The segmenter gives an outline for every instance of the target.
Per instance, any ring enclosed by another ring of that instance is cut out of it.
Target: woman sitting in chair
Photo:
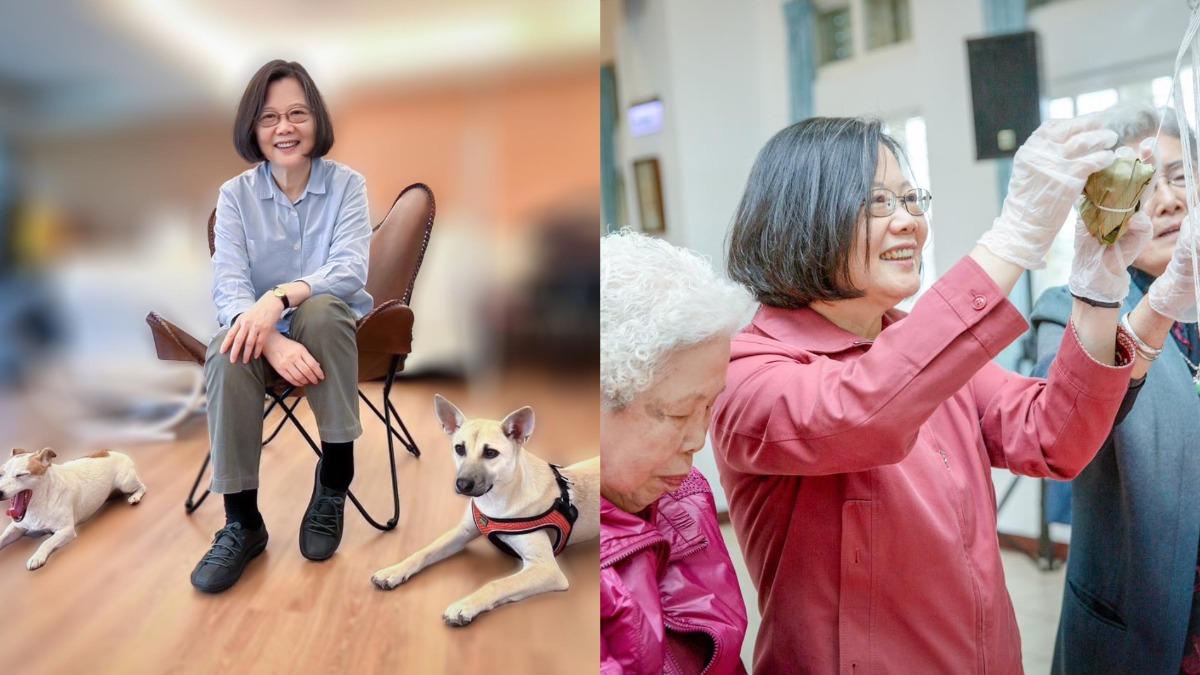
[[[328,560],[340,544],[345,499],[353,476],[353,442],[361,433],[357,396],[356,321],[373,307],[365,287],[371,233],[364,177],[347,167],[323,158],[335,141],[330,118],[316,85],[300,63],[274,60],[261,67],[248,84],[238,107],[233,142],[239,155],[255,166],[221,185],[216,209],[213,295],[221,328],[209,345],[205,364],[213,477],[210,491],[224,495],[226,523],[192,573],[191,582],[199,591],[220,592],[236,583],[249,561],[265,549],[268,537],[257,503],[264,391],[277,376],[296,388],[304,387],[319,429],[323,459],[319,462],[311,498],[300,526],[299,551],[310,560]]]

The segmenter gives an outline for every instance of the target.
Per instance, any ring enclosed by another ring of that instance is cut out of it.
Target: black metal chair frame
[[[390,398],[390,393],[398,367],[399,357],[393,356],[384,385],[382,411],[359,388],[358,395],[383,423],[387,431],[389,462],[391,477],[393,504],[393,516],[383,525],[373,518],[352,491],[348,491],[348,497],[366,521],[372,526],[382,531],[395,529],[399,516],[398,480],[394,448],[395,440],[399,440],[414,457],[420,457],[420,450]],[[285,424],[290,421],[319,458],[323,455],[319,446],[293,412],[304,398],[297,396],[295,402],[289,406],[286,400],[296,389],[290,385],[278,393],[268,389],[265,395],[271,400],[264,412],[264,421],[277,406],[283,411],[283,415],[267,439],[262,442],[263,448],[273,441]],[[210,493],[208,488],[197,500],[196,493],[211,461],[210,452],[205,458],[185,502],[186,513],[191,514],[202,504]],[[392,425],[393,416],[400,429]]]
[[[384,424],[387,431],[388,449],[393,501],[393,516],[383,525],[370,515],[352,491],[348,491],[348,497],[366,521],[377,530],[390,531],[396,527],[399,517],[398,479],[395,456],[395,441],[399,440],[413,457],[420,458],[420,450],[391,399],[390,394],[402,356],[392,355],[383,388],[381,406],[377,407],[359,387],[358,396]],[[270,401],[263,413],[264,422],[276,405],[283,411],[283,416],[270,434],[262,443],[263,448],[274,440],[286,422],[290,421],[318,457],[323,456],[319,446],[294,413],[303,397],[296,395],[296,401],[289,407],[286,400],[297,388],[290,385],[278,393],[268,386],[265,395]],[[423,183],[413,183],[399,193],[389,208],[389,212],[409,189],[424,189],[430,200],[430,210],[413,275],[401,299],[406,305],[410,302],[417,274],[429,242],[436,206],[432,190]],[[190,515],[203,503],[211,491],[207,488],[197,500],[196,493],[211,462],[211,453],[207,453],[185,502],[186,513]],[[210,217],[209,239],[210,253],[214,244]],[[372,228],[373,233],[381,227],[381,223]],[[400,429],[392,425],[393,416]]]

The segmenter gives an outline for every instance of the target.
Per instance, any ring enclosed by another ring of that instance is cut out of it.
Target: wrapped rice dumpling
[[[1130,152],[1118,152],[1116,161],[1108,168],[1090,175],[1084,187],[1084,193],[1079,208],[1079,213],[1090,233],[1105,245],[1110,245],[1121,237],[1129,220],[1141,206],[1138,200],[1143,189],[1153,177],[1155,167],[1140,160]]]

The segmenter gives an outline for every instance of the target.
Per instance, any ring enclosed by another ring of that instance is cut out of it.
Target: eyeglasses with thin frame
[[[885,188],[876,188],[872,190],[870,198],[867,204],[867,210],[870,216],[880,218],[892,215],[899,204],[903,203],[906,211],[913,216],[922,216],[931,208],[932,196],[930,192],[922,188],[913,188],[899,195]]]
[[[289,110],[282,117],[279,113],[273,112],[263,112],[257,119],[258,126],[263,128],[274,127],[278,125],[285,115],[289,123],[294,124],[300,124],[308,121],[312,115],[309,109],[301,107],[297,107]]]
[[[1165,183],[1170,187],[1181,189],[1186,188],[1186,178],[1184,173],[1181,170],[1180,172],[1171,174],[1161,174],[1155,177],[1155,181],[1161,181]]]

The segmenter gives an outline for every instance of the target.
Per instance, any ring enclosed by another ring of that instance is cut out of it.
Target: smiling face
[[[722,336],[671,352],[659,369],[653,384],[624,407],[615,411],[601,410],[602,495],[626,512],[637,513],[683,482],[690,472],[693,455],[704,447],[714,400],[723,389],[730,352],[729,338]]]
[[[929,232],[925,216],[914,216],[908,212],[903,203],[899,200],[893,213],[882,217],[869,216],[865,208],[860,219],[850,263],[850,279],[854,287],[863,291],[866,301],[888,310],[920,289],[920,257]],[[870,199],[876,201],[886,199],[886,194],[878,191],[884,189],[899,197],[914,187],[902,171],[896,156],[887,148],[881,145]]]
[[[271,163],[281,168],[290,169],[301,169],[309,160],[314,146],[315,126],[311,107],[298,80],[293,77],[284,77],[268,85],[263,107],[258,119],[273,115],[277,117],[279,123],[271,127],[256,123],[256,137],[263,156]],[[289,113],[293,118],[306,117],[297,111],[307,111],[306,119],[299,121],[289,120]]]
[[[1186,187],[1176,187],[1169,181],[1180,180],[1183,174],[1181,141],[1167,134],[1159,138],[1154,160],[1158,170],[1150,199],[1144,206],[1153,226],[1152,238],[1133,263],[1134,267],[1156,277],[1162,274],[1171,258],[1178,239],[1178,233],[1183,220],[1187,213]],[[1136,151],[1138,146],[1135,142],[1131,147]]]

